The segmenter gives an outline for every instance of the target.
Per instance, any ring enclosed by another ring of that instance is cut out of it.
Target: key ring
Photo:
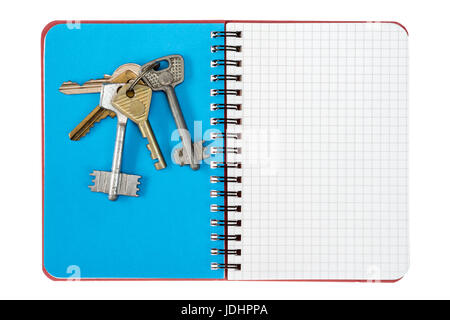
[[[159,67],[159,62],[157,62],[148,66],[144,66],[141,70],[141,74],[132,81],[127,91],[128,92],[132,91],[137,84],[143,77],[147,71],[151,68],[155,69]]]

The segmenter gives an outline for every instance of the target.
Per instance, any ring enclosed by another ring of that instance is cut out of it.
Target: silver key
[[[120,87],[125,84],[113,84],[103,84],[101,89],[100,104],[103,108],[113,111],[116,115],[117,121],[117,125],[115,145],[111,172],[99,171],[94,171],[91,175],[95,175],[94,186],[89,186],[92,192],[99,192],[108,193],[109,200],[117,200],[118,195],[137,196],[139,180],[140,176],[120,173],[121,167],[124,141],[127,122],[128,118],[118,111],[112,104],[112,100]]]
[[[139,180],[140,176],[134,175],[129,175],[124,173],[120,173],[119,177],[119,181],[117,190],[117,194],[120,195],[133,196],[137,197],[137,191],[140,190],[136,187],[140,184]],[[91,175],[95,177],[94,181],[94,185],[90,186],[91,191],[96,192],[107,193],[109,194],[111,186],[111,172],[101,171],[94,170]]]
[[[140,78],[154,91],[164,91],[167,97],[171,111],[183,144],[183,158],[185,158],[193,170],[199,170],[199,165],[194,156],[194,147],[188,130],[177,98],[175,92],[174,87],[184,81],[184,61],[182,55],[170,55],[152,61],[146,64],[141,67],[141,75],[133,82],[137,83]],[[168,68],[156,70],[159,64],[164,61],[168,62]]]

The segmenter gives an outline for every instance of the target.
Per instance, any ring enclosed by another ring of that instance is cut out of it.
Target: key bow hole
[[[164,70],[169,68],[170,64],[168,60],[161,60],[153,65],[152,68],[153,70],[158,71]]]
[[[133,98],[135,96],[135,92],[134,89],[128,89],[126,92],[126,96],[129,98]]]

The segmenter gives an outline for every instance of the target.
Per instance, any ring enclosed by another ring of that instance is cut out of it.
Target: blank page
[[[240,132],[242,136],[240,140],[229,139],[227,147],[241,147],[241,154],[229,154],[228,161],[242,162],[242,169],[228,169],[228,176],[242,176],[242,184],[229,184],[229,190],[242,190],[242,198],[229,198],[228,205],[241,205],[241,212],[229,212],[229,219],[242,219],[242,227],[229,227],[229,234],[242,234],[241,241],[229,241],[228,247],[242,249],[242,256],[230,256],[228,262],[241,264],[241,270],[229,270],[228,279],[303,279],[354,280],[393,280],[401,278],[408,268],[408,170],[407,166],[408,130],[408,36],[404,28],[394,23],[227,23],[227,31],[242,31],[242,38],[227,39],[227,45],[242,45],[241,52],[227,52],[227,59],[243,61],[240,67],[227,67],[228,74],[242,74],[241,82],[227,81],[228,89],[238,88],[242,90],[241,96],[228,96],[228,103],[241,103],[241,111],[228,111],[228,118],[242,118],[242,125],[228,125],[228,132]]]

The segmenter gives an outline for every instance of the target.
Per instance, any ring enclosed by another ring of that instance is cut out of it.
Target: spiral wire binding
[[[240,125],[241,123],[241,119],[239,118],[211,118],[211,124],[214,125],[223,124]]]
[[[211,265],[211,269],[213,270],[224,269],[228,269],[241,270],[241,264],[232,264],[216,263],[212,263]]]
[[[213,212],[225,212],[225,210],[228,212],[241,212],[241,207],[240,205],[236,205],[230,206],[231,205],[226,206],[222,205],[217,205],[213,204],[210,209],[212,213]]]
[[[221,133],[213,132],[215,133],[211,133],[211,139],[215,140],[216,139],[241,139],[241,135],[238,133]]]
[[[211,197],[215,198],[216,197],[226,197],[224,196],[231,197],[241,197],[241,191],[224,191],[212,190],[211,193]]]
[[[226,220],[228,221],[223,220],[211,219],[211,226],[241,226],[241,220]]]
[[[211,254],[214,255],[226,255],[237,255],[237,256],[241,255],[241,250],[239,249],[217,249],[213,248],[215,249],[211,249]]]
[[[215,132],[210,135],[212,140],[224,139],[224,147],[219,147],[211,148],[211,154],[224,154],[224,162],[211,161],[210,166],[214,169],[219,168],[224,169],[224,173],[229,168],[241,168],[241,163],[237,162],[227,162],[226,154],[238,154],[241,152],[240,148],[232,147],[227,147],[226,141],[229,139],[236,140],[241,139],[240,133],[228,133],[226,127],[230,125],[241,125],[241,119],[235,118],[229,118],[225,115],[228,110],[237,111],[242,109],[241,104],[231,103],[227,103],[225,98],[225,103],[214,103],[209,106],[212,112],[220,111],[224,112],[225,117],[211,117],[211,125],[225,125],[224,132]],[[222,81],[226,83],[230,81],[238,82],[242,80],[242,75],[238,74],[227,74],[226,69],[228,66],[237,67],[241,66],[241,60],[230,60],[224,59],[216,59],[211,61],[211,68],[224,66],[225,70],[225,74],[215,74],[211,75],[211,82],[217,82]],[[241,249],[228,249],[226,244],[230,241],[241,241],[241,234],[228,234],[226,230],[224,234],[211,233],[211,241],[223,241],[225,244],[225,248],[211,248],[211,255],[236,256],[241,256]],[[243,32],[239,31],[215,31],[211,33],[211,38],[224,38],[225,45],[211,45],[211,52],[215,53],[228,51],[241,52],[241,46],[226,45],[226,38],[241,38]],[[222,212],[227,217],[228,212],[241,213],[241,205],[227,205],[225,200],[225,205],[212,204],[210,208],[211,212]],[[237,219],[233,220],[226,218],[224,219],[211,219],[211,226],[216,227],[241,227],[241,220]],[[236,183],[241,183],[242,177],[223,175],[225,176],[210,176],[210,183],[223,183],[227,184]],[[212,198],[222,197],[226,199],[233,197],[241,198],[243,192],[239,191],[217,190],[212,190],[210,194]],[[231,89],[227,89],[225,85],[223,89],[215,89],[211,90],[211,96],[241,96],[241,90]],[[227,270],[241,270],[241,264],[228,263],[225,257],[225,263],[211,263],[211,269],[214,270],[222,269]]]
[[[211,67],[226,66],[233,66],[240,67],[241,65],[241,61],[239,60],[231,60],[215,59],[217,60],[212,60],[211,65]]]
[[[212,75],[211,77],[211,81],[241,81],[241,76],[239,75]]]
[[[214,241],[240,241],[241,239],[241,235],[223,235],[214,233],[212,234],[211,235],[211,240]]]
[[[239,169],[242,167],[240,162],[226,162],[228,163],[223,162],[211,161],[210,164],[211,168],[215,169],[216,168],[234,168]]]
[[[211,47],[212,54],[213,53],[214,53],[222,51],[228,51],[241,52],[241,46],[237,46],[223,45],[215,45]]]
[[[210,105],[211,111],[224,110],[241,110],[241,104],[220,104],[214,103]]]
[[[210,33],[212,38],[225,37],[232,37],[241,38],[242,32],[240,31],[215,31]]]
[[[226,152],[229,153],[239,154],[241,153],[241,149],[236,147],[226,147],[228,148],[220,147],[211,147],[210,150],[211,154],[222,154]]]
[[[233,177],[215,176],[211,176],[210,178],[210,182],[213,183],[241,183],[242,178],[240,177]],[[225,166],[225,168],[229,167],[227,163]]]

